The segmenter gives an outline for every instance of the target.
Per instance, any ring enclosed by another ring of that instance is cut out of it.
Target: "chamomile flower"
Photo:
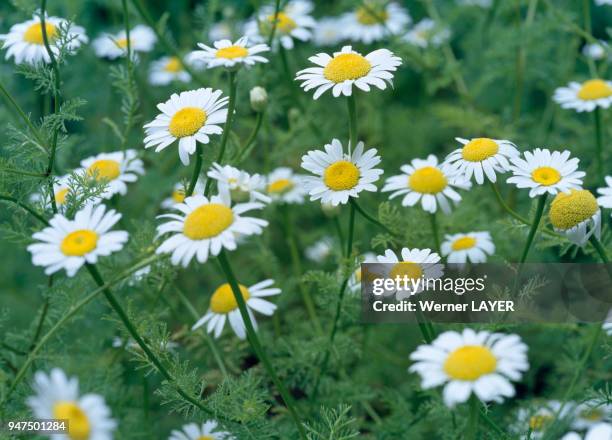
[[[400,254],[401,260],[393,250],[387,249],[384,254],[376,257],[376,262],[385,264],[381,274],[388,278],[395,279],[399,277],[403,279],[406,275],[410,279],[414,280],[421,279],[436,279],[442,277],[443,273],[443,265],[439,263],[441,259],[439,255],[429,249],[416,249],[402,248]],[[407,289],[401,289],[395,292],[397,299],[416,294],[423,290],[422,285],[419,285],[418,290],[413,290],[414,286],[409,285]]]
[[[110,199],[116,194],[125,195],[127,192],[127,183],[135,182],[138,178],[138,175],[144,175],[144,169],[143,161],[138,158],[135,150],[129,149],[130,150],[107,153],[101,153],[95,156],[85,159],[81,162],[81,166],[85,171],[86,174],[100,182],[106,182],[105,192],[100,195],[105,199]]]
[[[509,159],[518,155],[518,151],[515,145],[511,142],[507,140],[501,140],[486,138],[476,138],[470,139],[457,138],[455,139],[464,146],[457,149],[448,155],[445,162],[451,164],[465,180],[470,181],[473,175],[477,184],[483,184],[485,177],[492,182],[496,182],[496,173],[506,173],[510,168]]]
[[[311,261],[316,263],[320,263],[324,261],[332,255],[334,248],[334,242],[331,237],[327,236],[317,241],[313,244],[307,247],[304,252],[306,257]]]
[[[55,198],[56,206],[59,212],[64,212],[66,205],[67,199],[70,189],[69,185],[71,176],[67,174],[56,179],[53,184],[54,198]],[[43,194],[37,192],[32,194],[30,198],[30,201],[35,203],[39,202],[43,202],[45,209],[50,209],[52,204],[50,199],[43,196]]]
[[[373,263],[377,261],[375,253],[369,252],[357,258],[356,261],[357,266],[351,275],[349,279],[348,286],[349,291],[354,293],[359,292],[361,288],[362,274],[361,263]]]
[[[448,28],[443,28],[436,24],[434,20],[426,18],[416,24],[403,38],[407,42],[413,45],[421,48],[425,48],[431,45],[435,47],[439,46],[447,40],[450,36],[450,32]]]
[[[252,175],[229,165],[222,166],[214,162],[211,169],[208,173],[208,177],[217,180],[219,192],[224,192],[230,197],[233,202],[237,203],[249,201],[254,202],[270,203],[272,199],[258,190],[262,188],[264,180],[260,175],[256,174]]]
[[[348,203],[349,197],[358,197],[361,191],[376,191],[376,187],[373,183],[378,180],[384,170],[373,168],[382,160],[376,155],[377,150],[373,148],[364,152],[364,142],[359,142],[352,153],[344,154],[342,145],[339,140],[333,139],[331,144],[325,144],[325,152],[318,150],[312,150],[302,157],[302,167],[317,176],[305,176],[303,184],[309,193],[311,201],[320,200],[324,203],[330,203],[335,206]]]
[[[194,330],[206,324],[206,329],[208,333],[214,334],[215,338],[219,338],[227,319],[235,334],[241,339],[246,339],[246,328],[238,307],[234,294],[229,284],[225,283],[218,287],[213,294],[210,300],[210,305],[208,311],[201,319],[196,322],[192,328]],[[272,287],[275,281],[268,279],[248,287],[240,284],[239,286],[241,294],[246,304],[248,312],[256,330],[258,328],[252,312],[255,311],[267,316],[272,316],[278,306],[264,299],[266,297],[280,294],[282,289]]]
[[[68,420],[68,435],[57,434],[50,437],[57,440],[85,439],[98,440],[112,440],[114,431],[117,425],[115,420],[111,419],[111,413],[103,397],[97,394],[90,394],[79,395],[79,386],[77,377],[68,378],[61,369],[53,368],[48,376],[45,372],[39,371],[34,375],[34,381],[32,387],[35,394],[27,399],[27,403],[36,418],[41,420],[58,419]]]
[[[568,433],[561,438],[561,440],[608,440],[612,439],[612,424],[608,423],[598,423],[589,429],[584,436],[581,435],[575,432]]]
[[[158,109],[162,112],[151,122],[144,126],[147,137],[144,140],[145,148],[156,147],[155,151],[159,152],[178,140],[178,151],[181,162],[185,165],[189,165],[189,156],[196,152],[196,143],[208,144],[210,140],[209,135],[220,135],[223,131],[219,124],[225,123],[227,116],[227,107],[228,97],[221,97],[223,91],[210,88],[199,88],[201,89],[187,91],[172,95],[165,103],[158,104]]]
[[[579,112],[591,112],[598,108],[607,109],[612,103],[612,82],[600,79],[591,79],[581,83],[571,81],[567,87],[556,88],[553,99],[565,109],[573,109]]]
[[[345,14],[341,17],[343,33],[344,38],[348,39],[355,42],[361,42],[368,44],[381,40],[391,35],[396,35],[401,33],[406,30],[407,25],[411,22],[411,18],[407,11],[395,2],[390,2],[386,3],[374,0],[366,0],[358,8],[353,11]]]
[[[267,41],[272,31],[274,24],[276,23],[274,37],[285,49],[293,49],[295,40],[306,42],[312,38],[312,30],[316,24],[315,20],[309,15],[313,8],[312,2],[305,0],[291,0],[275,15],[275,5],[269,5],[262,7],[257,17],[250,20],[245,24],[244,33],[255,41],[262,42]]]
[[[612,176],[606,176],[605,179],[607,187],[598,188],[597,191],[601,196],[596,199],[599,205],[604,208],[612,208]]]
[[[122,216],[114,210],[107,211],[104,205],[93,206],[89,204],[75,214],[74,220],[70,220],[58,213],[49,222],[49,226],[34,234],[32,238],[39,241],[27,247],[32,256],[32,264],[45,267],[45,274],[50,275],[64,268],[69,277],[73,277],[82,265],[88,263],[95,264],[100,256],[107,256],[122,249],[128,238],[128,233],[124,231],[109,231]]]
[[[92,43],[93,48],[96,55],[101,58],[115,59],[126,55],[128,42],[125,29],[116,34],[105,33],[95,39]],[[157,40],[155,33],[151,28],[144,25],[136,25],[130,32],[130,51],[134,54],[141,52],[148,52],[152,51]]]
[[[230,250],[236,249],[236,234],[249,235],[260,234],[268,222],[259,218],[241,216],[246,212],[255,209],[261,209],[264,205],[260,203],[241,203],[231,206],[231,202],[227,196],[222,193],[209,199],[201,194],[185,198],[183,202],[175,205],[174,209],[181,214],[164,214],[157,217],[171,220],[157,227],[158,235],[172,234],[157,249],[156,254],[171,253],[171,260],[172,264],[186,267],[194,257],[201,263],[207,262],[209,255],[217,256],[223,248]]]
[[[269,46],[265,44],[250,45],[248,37],[242,37],[232,44],[233,41],[226,39],[213,42],[214,47],[210,47],[202,43],[197,44],[203,50],[196,50],[191,53],[191,59],[202,62],[209,68],[219,67],[232,68],[242,65],[249,67],[259,63],[267,63],[268,59],[258,54],[269,51]]]
[[[612,420],[612,404],[601,403],[594,401],[586,401],[576,406],[575,411],[575,417],[571,425],[573,429],[580,430],[585,430],[603,422],[608,422]]]
[[[339,43],[343,39],[342,26],[340,19],[333,17],[325,17],[317,20],[316,26],[313,32],[313,41],[316,46],[333,46]]]
[[[393,176],[387,179],[383,188],[382,192],[392,192],[388,198],[392,199],[403,195],[402,206],[413,206],[420,201],[423,209],[428,212],[435,213],[439,207],[444,212],[448,214],[451,210],[451,204],[448,199],[455,204],[461,200],[461,196],[456,192],[454,188],[469,189],[472,185],[467,181],[455,177],[456,173],[452,167],[445,165],[439,165],[436,156],[430,154],[425,160],[419,159],[412,160],[410,165],[404,165],[400,168],[403,174]]]
[[[533,198],[546,194],[555,195],[560,192],[567,192],[571,189],[580,189],[582,185],[582,179],[586,174],[578,170],[579,158],[570,158],[570,152],[566,150],[562,152],[556,151],[551,152],[547,149],[536,148],[534,151],[524,151],[524,159],[518,156],[511,158],[512,165],[510,167],[514,175],[506,180],[510,183],[514,184],[519,188],[530,188],[529,197]]]
[[[302,204],[307,193],[303,185],[303,176],[294,173],[292,169],[287,167],[279,167],[272,171],[266,178],[265,192],[273,201],[290,204]]]
[[[583,46],[582,51],[583,55],[594,60],[601,60],[609,57],[608,52],[610,49],[608,43],[602,40],[599,40],[595,43],[588,43]]]
[[[519,381],[522,375],[529,367],[526,353],[528,348],[521,340],[519,336],[514,334],[508,335],[483,331],[476,332],[466,327],[463,332],[447,331],[439,335],[431,344],[421,345],[409,357],[415,362],[408,371],[418,373],[421,377],[421,386],[426,389],[444,385],[443,398],[445,405],[452,408],[458,403],[466,402],[472,393],[483,402],[501,402],[506,397],[513,397],[516,392],[510,381]]]
[[[149,75],[149,82],[153,85],[167,85],[173,82],[188,82],[192,79],[190,75],[184,68],[183,61],[174,56],[165,56],[151,63]]]
[[[592,235],[599,240],[601,233],[601,213],[596,200],[592,193],[587,190],[581,190],[573,189],[566,193],[558,193],[550,205],[549,216],[550,221],[556,231],[564,234],[573,243],[583,247]]]
[[[13,57],[16,64],[37,64],[41,62],[50,63],[51,59],[44,44],[42,25],[40,18],[37,14],[34,14],[32,19],[12,26],[7,34],[0,35],[0,41],[3,41],[2,49],[8,49],[5,58],[9,59]],[[55,17],[47,17],[45,14],[45,29],[51,51],[56,57],[59,55],[58,38],[60,35],[61,28],[67,28],[67,34],[65,37],[66,45],[66,49],[71,53],[75,52],[81,45],[87,43],[88,41],[84,28],[71,24],[66,19]]]
[[[193,423],[185,425],[179,430],[173,430],[168,440],[234,440],[235,438],[228,432],[218,430],[218,423],[213,420],[209,420],[201,425]]]
[[[163,200],[160,207],[167,209],[171,208],[175,205],[181,203],[185,200],[186,188],[185,184],[179,182],[174,185],[173,190],[171,195]],[[196,183],[193,193],[193,195],[204,194],[205,184],[200,178]]]
[[[531,439],[538,440],[542,438],[546,430],[555,419],[557,412],[561,411],[559,414],[559,419],[565,419],[573,409],[573,403],[568,403],[562,406],[561,402],[555,400],[551,400],[541,403],[539,401],[538,405],[532,408],[520,408],[518,412],[516,423],[511,427],[511,431],[520,434],[531,432]],[[520,440],[527,440],[528,435],[521,435]]]
[[[446,257],[448,263],[456,263],[463,264],[467,262],[474,263],[484,263],[487,259],[487,255],[493,255],[495,251],[495,247],[492,240],[490,233],[486,231],[475,232],[452,234],[447,234],[444,241],[441,246],[441,254]]]
[[[392,85],[393,73],[401,63],[401,59],[386,49],[378,49],[364,56],[357,52],[352,50],[351,46],[344,46],[340,52],[336,52],[331,56],[325,53],[320,53],[308,59],[319,67],[310,67],[297,72],[296,80],[303,81],[300,86],[306,91],[316,89],[312,98],[317,99],[330,88],[334,97],[345,96],[351,96],[354,86],[366,92],[370,92],[370,86],[374,86],[382,90],[386,89],[387,83]]]

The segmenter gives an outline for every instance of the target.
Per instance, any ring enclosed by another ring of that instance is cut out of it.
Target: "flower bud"
[[[250,100],[251,106],[255,112],[260,112],[264,111],[267,105],[268,100],[268,96],[266,91],[263,87],[257,86],[250,90]]]

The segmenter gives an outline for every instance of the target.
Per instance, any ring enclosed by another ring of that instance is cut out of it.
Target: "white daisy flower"
[[[258,17],[250,20],[245,24],[244,31],[247,36],[255,41],[262,42],[267,41],[276,21],[275,42],[279,41],[284,48],[289,50],[294,47],[294,39],[305,42],[312,38],[312,30],[316,24],[315,20],[309,15],[313,8],[312,2],[305,0],[291,0],[275,15],[275,5],[270,5],[264,6],[260,11]]]
[[[303,177],[303,183],[310,196],[311,201],[320,200],[324,203],[330,203],[335,206],[348,203],[349,197],[358,197],[361,191],[377,191],[376,187],[373,183],[378,180],[384,170],[372,168],[381,162],[381,157],[376,155],[377,150],[373,148],[364,152],[364,142],[359,142],[352,153],[344,154],[342,145],[339,140],[333,139],[331,144],[325,144],[325,152],[318,150],[312,150],[302,157],[301,167],[318,176],[307,176]]]
[[[362,274],[361,263],[373,263],[377,261],[375,253],[369,252],[362,255],[356,259],[357,268],[354,270],[349,279],[348,286],[349,291],[353,293],[359,292],[361,288]]]
[[[444,403],[449,407],[453,407],[458,403],[466,402],[472,393],[483,402],[502,402],[504,397],[514,397],[515,390],[510,381],[519,381],[522,375],[529,367],[526,353],[528,348],[516,334],[507,335],[485,331],[476,332],[466,327],[462,333],[447,331],[439,335],[431,344],[421,345],[409,357],[415,362],[408,371],[418,373],[422,380],[421,386],[425,389],[433,388],[445,384],[443,395]]]
[[[65,211],[68,194],[70,190],[69,185],[71,176],[68,174],[55,179],[53,185],[54,197],[56,202],[56,206],[59,212],[63,212]],[[30,201],[34,203],[43,202],[45,209],[51,209],[51,199],[43,197],[43,194],[37,192],[30,195]]]
[[[601,212],[598,206],[597,201],[591,192],[587,190],[572,189],[567,193],[558,193],[550,205],[549,216],[550,221],[556,231],[564,234],[573,243],[583,247],[593,234],[599,240],[601,235]]]
[[[151,271],[151,265],[147,265],[133,273],[128,279],[127,284],[131,286],[135,286],[139,284],[148,276]]]
[[[600,79],[590,79],[581,84],[577,82],[570,82],[568,87],[561,87],[556,89],[553,98],[558,103],[565,109],[574,109],[578,112],[591,112],[598,108],[607,109],[612,103],[612,82]]]
[[[583,46],[582,52],[585,57],[590,58],[594,60],[601,60],[609,57],[608,53],[609,49],[610,51],[608,43],[602,40],[599,40],[595,43],[588,43]]]
[[[231,206],[231,202],[224,193],[209,199],[201,194],[185,198],[184,203],[175,204],[174,208],[182,214],[163,214],[157,218],[167,218],[171,220],[157,227],[158,235],[172,234],[157,249],[156,254],[171,253],[171,262],[175,265],[181,264],[185,268],[194,257],[201,263],[207,262],[209,255],[217,256],[223,248],[230,250],[236,249],[236,234],[250,235],[261,234],[262,228],[268,225],[267,221],[252,217],[245,217],[241,214],[254,209],[261,209],[264,205],[260,203],[242,203]]]
[[[305,248],[304,252],[307,259],[316,263],[320,263],[324,261],[332,255],[335,246],[332,237],[324,237],[313,244]]]
[[[262,177],[258,174],[252,175],[229,165],[222,166],[214,162],[211,169],[208,173],[208,177],[217,180],[219,192],[224,192],[230,197],[233,202],[238,203],[247,201],[252,202],[270,203],[272,199],[258,190],[263,187],[264,181]]]
[[[191,78],[190,74],[184,69],[183,62],[178,58],[174,56],[165,56],[151,63],[149,75],[149,82],[153,85],[167,85],[173,82],[189,82]]]
[[[167,209],[174,207],[177,204],[184,202],[187,189],[183,183],[179,182],[174,185],[173,191],[171,195],[163,200],[160,207]],[[196,183],[193,193],[193,195],[204,194],[205,184],[200,178]]]
[[[116,34],[105,33],[95,39],[92,43],[93,48],[96,55],[101,58],[115,59],[124,56],[127,51],[127,39],[125,29]],[[155,33],[151,28],[144,25],[136,25],[130,32],[130,51],[135,54],[139,52],[148,52],[152,51],[157,40]]]
[[[421,48],[425,48],[430,45],[435,47],[439,46],[449,39],[450,35],[450,30],[447,28],[442,28],[436,24],[434,20],[427,18],[425,18],[415,25],[403,38],[407,42]]]
[[[191,423],[183,426],[181,430],[173,430],[168,440],[234,440],[235,438],[229,432],[217,430],[218,425],[217,421],[209,420],[201,425]]]
[[[170,95],[170,99],[163,103],[158,104],[158,109],[162,112],[151,122],[144,126],[147,137],[144,140],[145,148],[156,147],[155,151],[158,152],[164,149],[175,141],[179,139],[178,151],[181,162],[185,165],[189,165],[189,156],[196,152],[196,141],[207,145],[210,140],[209,135],[220,135],[223,130],[218,124],[225,123],[227,116],[227,109],[228,97],[221,97],[223,91],[210,88],[201,88]]]
[[[396,35],[405,31],[407,26],[411,21],[409,13],[402,7],[394,2],[390,2],[385,5],[383,2],[373,1],[365,1],[355,10],[345,14],[341,17],[342,23],[343,37],[355,42],[361,42],[368,44],[381,40],[391,35]]]
[[[190,56],[190,59],[201,62],[209,68],[212,68],[221,66],[227,68],[233,68],[240,65],[244,65],[248,67],[255,65],[257,63],[267,63],[268,59],[258,54],[269,51],[269,46],[265,44],[250,45],[248,37],[242,37],[233,43],[228,39],[220,40],[213,43],[214,47],[210,47],[202,43],[197,44],[202,50],[193,51]]]
[[[296,79],[303,81],[300,86],[306,91],[316,89],[312,99],[317,99],[326,91],[331,89],[333,97],[350,96],[354,86],[366,92],[370,92],[370,86],[374,86],[382,90],[386,89],[388,83],[392,85],[393,73],[401,63],[401,59],[386,49],[378,49],[364,56],[357,52],[352,50],[351,46],[344,46],[340,52],[336,52],[331,56],[325,53],[320,53],[308,59],[318,66],[304,69],[297,72]]]
[[[138,158],[136,150],[128,149],[130,150],[107,153],[101,153],[95,156],[82,160],[81,165],[87,175],[101,182],[106,182],[105,192],[100,196],[105,199],[110,199],[116,194],[125,195],[127,192],[127,183],[136,182],[139,175],[144,175],[144,165],[142,160]]]
[[[511,141],[485,138],[476,138],[470,139],[456,138],[457,141],[463,145],[463,147],[455,150],[448,155],[444,162],[451,164],[465,180],[470,181],[473,175],[477,184],[483,184],[485,175],[490,182],[496,182],[496,173],[506,173],[510,168],[509,159],[518,155],[519,153],[515,145]]]
[[[551,152],[547,149],[536,148],[534,151],[524,151],[524,159],[518,156],[511,158],[512,165],[510,167],[514,175],[506,180],[510,183],[514,184],[519,188],[530,188],[529,197],[534,198],[546,194],[555,195],[559,192],[567,192],[571,189],[580,189],[582,185],[582,179],[586,173],[578,171],[579,159],[575,158],[570,159],[570,152],[566,150],[562,152],[556,151]]]
[[[270,196],[273,201],[278,202],[292,204],[302,204],[307,193],[303,185],[303,176],[294,173],[292,169],[287,167],[279,167],[272,171],[266,178],[267,183],[265,187],[265,192]]]
[[[35,13],[32,19],[12,26],[7,34],[0,35],[0,41],[4,41],[2,49],[8,49],[5,57],[7,60],[13,57],[16,64],[36,64],[41,62],[50,63],[51,61],[43,40],[42,24],[39,16]],[[57,58],[61,49],[57,45],[60,32],[60,28],[68,26],[69,22],[63,18],[53,17],[49,17],[45,15],[45,30],[48,38],[51,51]],[[72,54],[83,44],[87,43],[88,39],[86,35],[83,27],[70,24],[66,37],[67,43],[66,49]]]
[[[490,233],[486,231],[475,232],[452,234],[445,235],[445,239],[441,246],[441,252],[443,256],[447,257],[447,262],[463,264],[467,262],[474,263],[485,263],[487,260],[487,255],[493,255],[495,251],[495,247],[492,240]]]
[[[564,435],[560,440],[608,440],[612,439],[612,424],[608,423],[598,423],[589,429],[584,436],[581,435],[575,432],[571,432]]]
[[[415,206],[420,200],[422,208],[427,212],[435,213],[439,207],[446,215],[452,210],[448,198],[456,205],[462,198],[454,188],[467,189],[471,187],[470,182],[456,177],[456,171],[446,164],[438,165],[438,159],[433,155],[429,155],[426,160],[418,159],[412,160],[410,165],[404,165],[400,168],[403,174],[393,176],[387,179],[381,192],[391,192],[389,199],[403,195],[402,206]]]
[[[595,3],[600,6],[603,5],[612,5],[612,0],[595,0]]]
[[[50,437],[56,440],[84,439],[101,440],[112,440],[114,431],[117,425],[116,421],[111,418],[111,413],[103,397],[97,394],[90,394],[79,395],[79,386],[77,377],[68,378],[61,369],[53,368],[49,375],[39,370],[34,376],[34,381],[32,387],[35,394],[27,399],[27,403],[36,418],[41,420],[58,419],[68,420],[68,434],[56,434]]]
[[[575,417],[572,423],[571,428],[578,430],[586,430],[600,423],[612,420],[612,404],[600,403],[593,401],[586,401],[576,406],[575,411]]]
[[[219,338],[223,329],[227,318],[235,334],[241,339],[246,339],[246,328],[232,290],[229,284],[225,283],[218,287],[213,294],[210,300],[210,305],[206,314],[192,326],[193,331],[207,323],[206,332],[213,334],[215,338]],[[241,284],[239,286],[241,294],[245,301],[249,315],[256,330],[257,324],[252,311],[256,311],[267,316],[272,316],[278,306],[262,298],[275,295],[281,294],[281,289],[273,287],[274,281],[269,279],[247,287]]]
[[[527,435],[525,434],[531,430],[531,440],[538,440],[542,438],[546,430],[555,419],[556,414],[561,410],[559,414],[559,419],[565,419],[573,409],[573,403],[566,403],[563,407],[560,401],[552,400],[539,404],[534,408],[520,408],[518,412],[517,421],[511,428],[512,431],[520,435],[520,440],[527,440]]]
[[[69,220],[61,214],[57,214],[49,221],[50,225],[39,232],[33,234],[33,238],[40,241],[30,245],[26,248],[32,255],[32,264],[46,267],[45,274],[50,275],[64,268],[69,277],[73,277],[82,265],[86,263],[95,264],[100,256],[107,256],[122,249],[128,238],[128,233],[124,231],[109,231],[113,225],[119,221],[122,215],[113,210],[106,211],[105,205],[92,206],[88,205],[75,214],[74,220]]]
[[[392,279],[408,277],[408,279],[416,280],[421,278],[426,279],[436,279],[442,277],[443,273],[443,265],[439,263],[441,259],[439,255],[429,249],[416,249],[402,248],[400,254],[401,260],[393,250],[387,249],[384,254],[376,256],[376,261],[385,265],[380,275]],[[412,290],[414,286],[408,285],[408,289],[399,289],[396,293],[396,298],[400,300],[411,295],[417,294],[424,289],[421,283],[416,290]]]
[[[340,19],[333,17],[325,17],[318,20],[317,21],[313,34],[313,41],[316,46],[333,46],[339,43],[343,39],[342,26]]]
[[[605,179],[607,187],[598,188],[597,191],[601,196],[596,199],[599,205],[604,208],[612,208],[612,176],[606,176]]]

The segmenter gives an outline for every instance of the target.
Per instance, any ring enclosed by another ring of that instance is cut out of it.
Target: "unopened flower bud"
[[[255,112],[260,112],[264,111],[267,105],[268,100],[268,96],[266,91],[263,87],[257,86],[250,90],[250,100],[251,106]]]

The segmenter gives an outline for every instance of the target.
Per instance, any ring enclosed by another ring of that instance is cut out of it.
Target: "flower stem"
[[[430,219],[431,227],[436,251],[440,256],[441,252],[439,234],[437,222],[436,212],[430,214]]]
[[[26,204],[13,197],[8,195],[0,194],[0,200],[4,200],[12,203],[18,206],[26,211],[39,221],[48,226],[49,224],[47,220],[40,214],[33,209],[33,208]]]
[[[349,147],[351,150],[354,149],[358,141],[357,124],[356,104],[355,99],[355,91],[349,96],[347,98],[347,103],[349,118]]]
[[[600,107],[596,107],[594,112],[595,130],[596,155],[597,165],[597,177],[599,181],[602,181],[604,177],[604,161],[603,140],[602,119],[602,115]]]
[[[357,202],[355,198],[349,198],[349,201],[352,206],[354,206],[355,210],[367,220],[372,223],[376,225],[382,229],[386,232],[391,235],[397,235],[386,226],[379,221],[370,214],[363,209]]]
[[[473,394],[469,400],[469,417],[466,431],[465,440],[476,440],[478,432],[479,408],[479,401]]]
[[[43,139],[39,131],[33,124],[30,119],[25,113],[12,96],[6,89],[0,81],[0,92],[4,95],[8,102],[9,102],[32,133],[41,148],[45,148],[46,143]]]
[[[196,160],[193,172],[189,186],[185,194],[186,198],[192,195],[194,191],[201,172],[203,157],[203,149],[201,144],[197,142],[196,147]]]
[[[502,208],[504,210],[513,217],[519,221],[525,224],[531,224],[528,220],[520,215],[514,211],[507,205],[502,196],[496,183],[493,182],[489,182],[498,202]]]
[[[257,112],[256,122],[255,126],[251,132],[240,152],[236,155],[234,161],[236,165],[240,164],[250,153],[252,149],[255,144],[256,139],[262,124],[264,112],[260,111],[261,112]]]
[[[275,370],[262,347],[253,325],[247,309],[246,303],[240,290],[239,285],[228,260],[224,250],[222,250],[218,256],[219,262],[231,288],[238,306],[240,313],[245,325],[248,339],[255,353],[263,365],[266,371],[275,385],[285,404],[298,430],[300,436],[303,440],[307,440],[304,428],[296,410],[292,399],[284,384],[280,380]]]
[[[220,143],[220,147],[216,162],[221,165],[225,151],[230,132],[231,132],[233,119],[236,100],[236,88],[237,90],[236,73],[235,69],[228,72],[229,78],[229,98],[227,116]],[[212,183],[213,179],[208,178],[206,181],[205,194],[208,197],[212,188]]]
[[[271,48],[276,31],[277,27],[279,10],[280,10],[280,0],[276,0],[275,2],[274,19],[268,40],[268,46]],[[283,46],[280,43],[279,41],[279,46]]]
[[[527,239],[523,252],[521,256],[520,263],[523,264],[526,260],[540,223],[544,210],[547,198],[547,193],[546,193],[539,197],[536,210],[533,221]]]
[[[132,65],[131,44],[130,31],[129,12],[127,2],[127,0],[122,0],[122,5],[126,42],[126,66],[130,91],[130,96],[135,88],[133,64]],[[122,136],[121,150],[125,150],[128,140],[128,136],[133,124],[133,114],[134,112],[133,97],[129,96],[132,103],[129,111]]]

